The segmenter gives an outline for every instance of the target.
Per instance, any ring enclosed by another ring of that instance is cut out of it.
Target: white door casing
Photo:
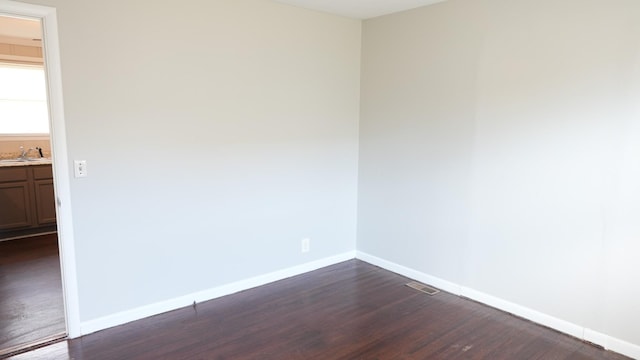
[[[41,20],[43,35],[43,47],[44,61],[47,84],[50,125],[50,133],[53,164],[54,185],[57,207],[57,222],[64,302],[67,331],[69,338],[81,337],[75,251],[71,205],[69,163],[67,148],[63,103],[61,67],[56,9],[51,7],[30,4],[7,0],[0,0],[0,15],[24,17]]]

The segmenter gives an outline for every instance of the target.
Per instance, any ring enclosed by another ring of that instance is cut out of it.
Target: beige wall
[[[640,2],[628,0],[525,0],[452,0],[437,5],[363,22],[363,61],[359,199],[358,249],[371,254],[549,317],[561,328],[575,331],[577,337],[594,331],[617,339],[618,348],[639,349],[640,271],[636,257],[640,249],[638,167],[640,135],[638,131],[640,88]]]
[[[36,0],[40,4],[57,8],[69,160],[87,160],[88,178],[72,179],[71,190],[81,321],[85,323],[157,303],[348,252],[355,248],[361,22],[261,0],[116,1]],[[300,253],[301,238],[311,238],[311,253]]]

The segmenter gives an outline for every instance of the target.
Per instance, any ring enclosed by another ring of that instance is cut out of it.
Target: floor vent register
[[[411,282],[406,284],[406,286],[427,294],[432,296],[437,294],[441,291],[432,287],[418,282],[413,281]]]

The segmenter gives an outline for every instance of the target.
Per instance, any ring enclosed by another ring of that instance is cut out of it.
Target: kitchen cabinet
[[[34,189],[36,215],[35,219],[38,225],[56,224],[56,212],[54,190],[52,170],[50,165],[33,167]]]
[[[56,209],[51,165],[33,165],[29,166],[20,166],[0,167],[0,240],[49,232],[56,230]]]

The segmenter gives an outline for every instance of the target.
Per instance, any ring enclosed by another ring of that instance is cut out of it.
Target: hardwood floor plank
[[[306,360],[405,359],[598,359],[622,360],[628,358],[595,347],[549,329],[475,302],[442,292],[434,296],[429,296],[404,286],[408,279],[357,260],[353,260],[257,288],[120,326],[15,357],[14,360],[35,359],[184,359],[302,359]]]
[[[0,355],[16,348],[36,341],[65,333],[65,326],[60,267],[56,234],[0,242]]]

